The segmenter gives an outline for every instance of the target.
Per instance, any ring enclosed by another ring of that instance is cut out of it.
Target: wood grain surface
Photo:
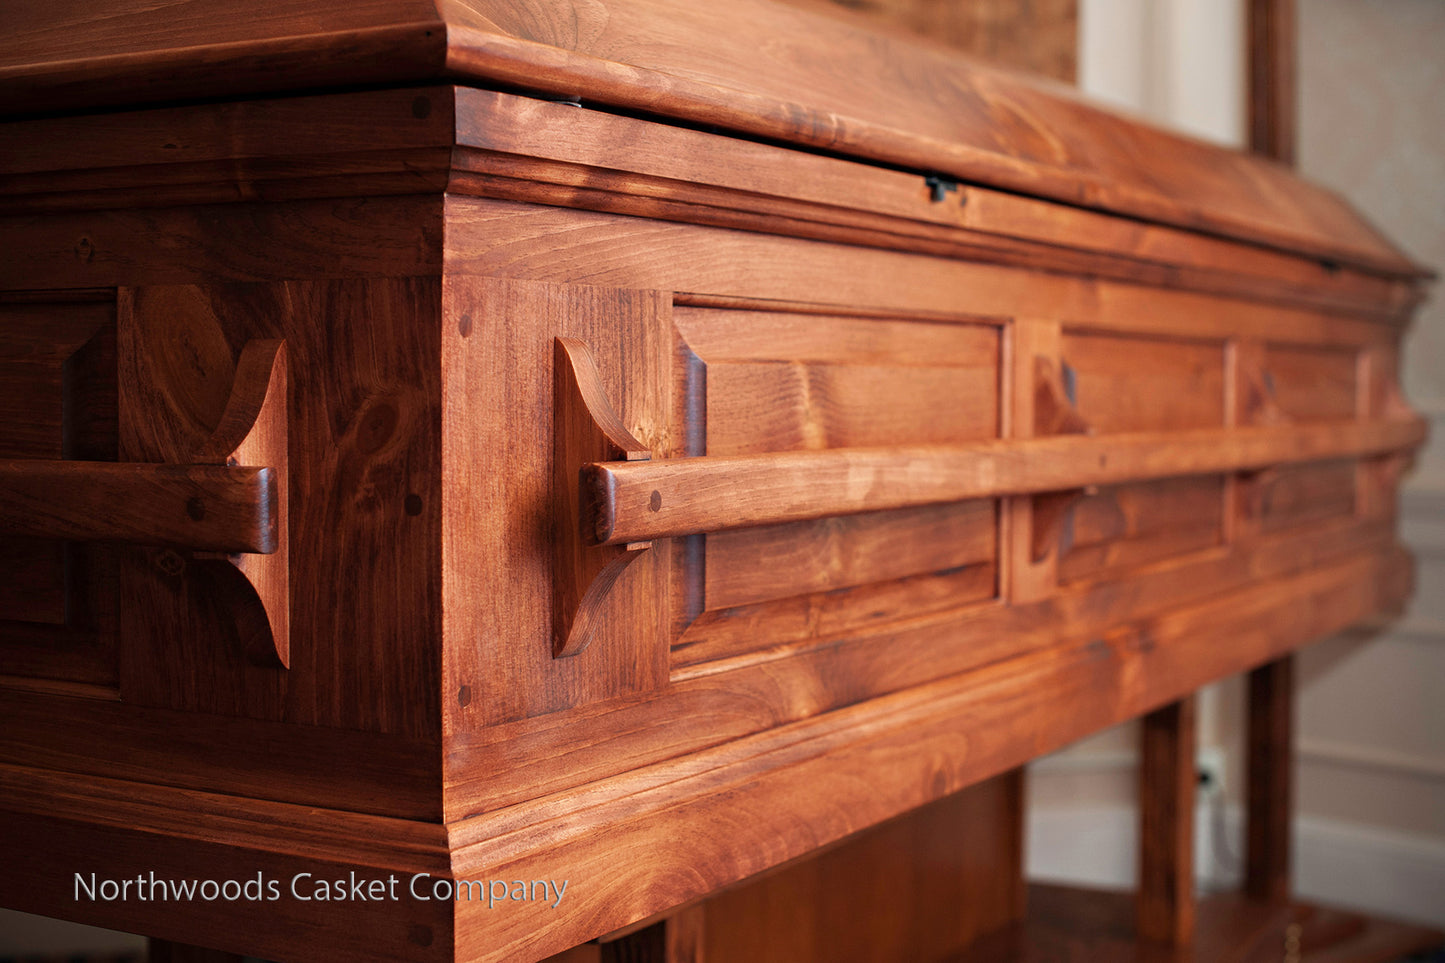
[[[907,446],[696,458],[669,462],[610,462],[589,466],[586,481],[597,517],[587,523],[604,543],[613,544],[844,514],[976,498],[1059,491],[1128,481],[1246,470],[1346,456],[1358,457],[1411,448],[1424,439],[1423,422],[1409,420],[1376,424],[1350,422],[1285,428],[1204,429],[1007,440],[955,446]]]
[[[189,552],[64,541],[164,505],[94,489],[71,530],[43,529],[42,492],[0,553],[0,836],[21,871],[0,882],[4,903],[143,930],[162,940],[278,959],[500,959],[681,960],[733,956],[941,955],[1021,918],[1019,766],[1102,727],[1152,712],[1144,929],[1187,943],[1188,701],[1201,684],[1278,661],[1315,637],[1400,607],[1413,570],[1394,533],[1396,488],[1423,428],[1398,391],[1400,336],[1423,292],[1421,273],[1341,202],[1276,165],[1150,129],[1081,103],[1072,95],[822,11],[756,0],[706,6],[675,0],[369,0],[344,8],[291,0],[257,11],[231,0],[119,0],[104,13],[20,0],[1,11],[0,88],[20,110],[0,133],[0,468],[38,479],[205,463],[206,471],[277,468],[291,667],[255,664],[247,612],[214,578],[232,562]],[[386,870],[460,879],[569,879],[561,905],[399,902],[378,908],[79,905],[57,860],[120,874],[142,859],[168,873]],[[635,558],[588,611],[589,645],[555,645],[601,567],[578,497],[584,465],[611,506],[603,538]],[[1260,759],[1279,754],[1280,689],[1256,692]],[[285,341],[286,378],[255,392],[254,345]],[[259,416],[278,456],[225,464]],[[1278,895],[1285,858],[1266,840],[1250,874]],[[1259,778],[1258,826],[1278,832],[1281,787]],[[870,917],[862,867],[875,869],[890,911]]]
[[[277,485],[272,471],[267,467],[183,466],[67,461],[7,460],[0,463],[0,533],[10,536],[88,541],[115,541],[227,553],[271,553],[277,548]]]
[[[451,0],[445,3],[364,3],[345,10],[294,0],[261,19],[220,2],[205,20],[176,16],[174,6],[130,0],[100,18],[78,11],[58,16],[44,3],[10,4],[0,27],[15,41],[0,64],[0,88],[33,111],[360,84],[403,83],[451,76],[476,84],[510,85],[627,109],[796,143],[1064,202],[1299,250],[1327,259],[1412,275],[1418,270],[1334,196],[1304,184],[1267,162],[1139,125],[1078,100],[1070,93],[963,61],[949,52],[872,32],[867,21],[759,0],[704,7],[681,0],[609,0],[590,4],[528,0]],[[205,29],[212,20],[231,25],[219,33]],[[765,43],[771,56],[752,56]]]
[[[1197,783],[1196,758],[1198,752],[1195,701],[1192,696],[1153,711],[1142,718],[1140,732],[1140,806],[1139,867],[1136,906],[1138,936],[1141,940],[1176,945],[1187,945],[1194,939],[1196,907],[1194,887],[1194,816]]]

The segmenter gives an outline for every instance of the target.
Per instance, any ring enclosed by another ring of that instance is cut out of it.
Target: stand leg
[[[1194,917],[1193,856],[1193,817],[1196,781],[1195,756],[1195,700],[1191,696],[1144,716],[1142,727],[1140,804],[1140,870],[1136,906],[1138,935],[1145,940],[1182,946],[1193,939]]]
[[[1288,656],[1250,672],[1248,683],[1247,840],[1245,891],[1249,897],[1273,903],[1287,902],[1290,888],[1290,821],[1293,797],[1292,717],[1293,707],[1293,660]]]

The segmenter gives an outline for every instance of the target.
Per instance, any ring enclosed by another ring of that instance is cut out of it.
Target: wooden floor
[[[1270,907],[1230,893],[1206,897],[1199,903],[1195,943],[1191,947],[1179,948],[1139,943],[1134,937],[1134,906],[1132,894],[1041,884],[1030,885],[1028,919],[983,938],[952,963],[1218,963],[1392,963],[1413,953],[1445,946],[1445,932],[1299,903]]]

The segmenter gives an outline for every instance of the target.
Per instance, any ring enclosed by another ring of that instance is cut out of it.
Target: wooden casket
[[[1398,393],[1398,343],[1426,276],[1338,199],[1273,163],[1142,126],[1047,86],[768,0],[366,0],[360,3],[115,0],[102,10],[22,0],[0,12],[0,660],[0,904],[275,960],[534,960],[680,912],[653,959],[734,960],[707,897],[974,785],[1005,785],[971,810],[979,885],[950,950],[1021,912],[1017,783],[992,780],[1091,731],[1150,712],[1404,601],[1413,567],[1395,537],[1395,487],[1424,430]]]

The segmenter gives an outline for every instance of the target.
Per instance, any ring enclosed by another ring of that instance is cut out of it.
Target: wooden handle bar
[[[0,535],[54,538],[79,541],[117,541],[225,553],[273,554],[278,546],[277,483],[271,468],[37,460],[0,460]]]
[[[845,449],[588,464],[582,468],[582,525],[586,536],[597,544],[618,544],[846,514],[978,498],[1033,494],[1171,477],[1260,469],[1285,464],[1386,454],[1415,447],[1426,437],[1423,420],[1412,418],[1363,422],[1208,429],[1095,436],[1067,435],[952,445]]]

